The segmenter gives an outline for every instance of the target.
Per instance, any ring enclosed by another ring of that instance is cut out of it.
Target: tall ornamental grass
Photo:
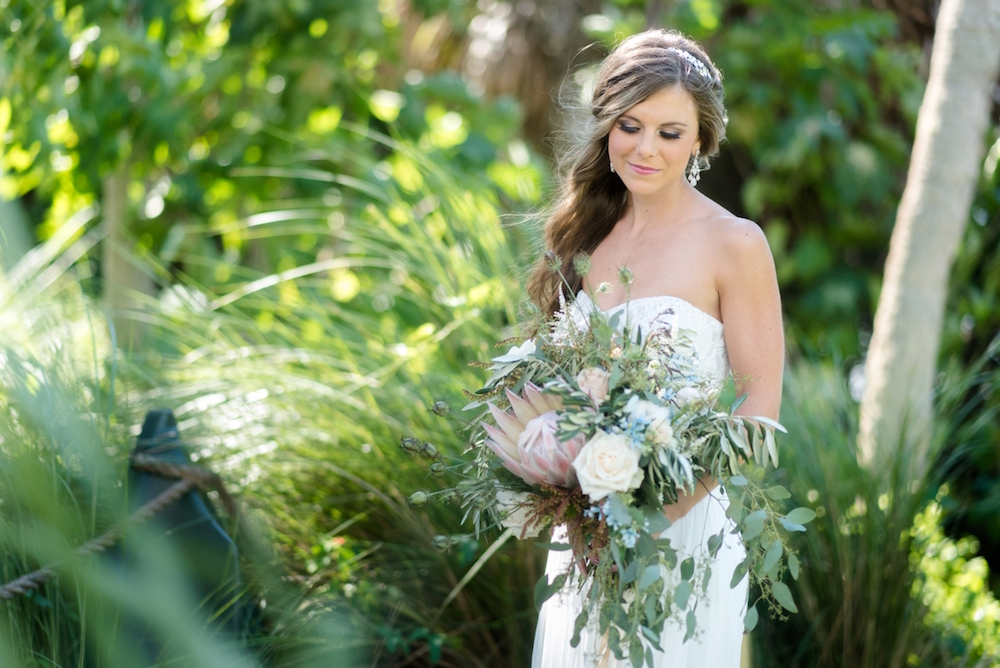
[[[764,619],[754,636],[756,668],[810,666],[820,667],[987,666],[998,660],[996,640],[998,609],[986,591],[983,561],[971,559],[973,548],[944,539],[939,526],[941,494],[933,466],[923,477],[910,477],[909,449],[899,446],[871,469],[859,465],[856,446],[858,406],[852,398],[843,374],[831,365],[800,361],[787,372],[781,420],[790,432],[782,448],[782,470],[792,494],[791,505],[810,505],[818,517],[796,543],[803,561],[802,572],[794,587],[800,612],[782,623]],[[976,417],[964,410],[967,394],[985,379],[975,369],[950,373],[939,389],[936,443],[962,438],[963,426]],[[957,555],[967,559],[955,564]],[[972,586],[969,597],[962,590]]]

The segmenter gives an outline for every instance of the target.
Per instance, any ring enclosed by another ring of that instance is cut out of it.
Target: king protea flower
[[[491,403],[489,407],[498,426],[484,425],[489,437],[486,444],[499,457],[506,468],[530,484],[544,483],[561,487],[572,487],[576,482],[576,474],[571,464],[586,442],[582,435],[561,442],[555,435],[558,424],[558,410],[562,409],[561,399],[554,395],[546,395],[535,385],[527,382],[523,391],[523,398],[507,389],[507,395],[514,413],[502,411]]]

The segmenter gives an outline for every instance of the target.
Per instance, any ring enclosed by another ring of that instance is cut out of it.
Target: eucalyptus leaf
[[[730,587],[734,588],[741,582],[748,572],[749,564],[749,557],[743,560],[735,569],[731,580]]]
[[[794,613],[798,611],[797,607],[794,602],[790,589],[782,582],[776,582],[772,584],[772,593],[779,604],[787,610]]]
[[[630,584],[637,578],[640,565],[641,563],[637,560],[632,561],[621,575],[620,578],[622,584]]]
[[[710,536],[707,542],[707,546],[709,551],[710,556],[714,558],[717,554],[724,540],[724,529],[723,532]]]
[[[572,549],[572,546],[567,543],[551,543],[535,542],[534,544],[536,547],[551,551],[567,551]]]
[[[681,563],[681,578],[686,581],[690,580],[693,574],[695,565],[693,558],[689,557]]]
[[[749,633],[754,630],[758,623],[759,619],[759,614],[755,605],[749,606],[749,608],[744,618],[744,622],[745,632]]]
[[[658,564],[652,565],[646,567],[639,581],[638,587],[640,591],[644,590],[661,578],[661,572],[660,567]]]
[[[686,619],[686,631],[683,642],[685,642],[694,636],[696,628],[696,619],[695,612],[693,609],[688,612]]]
[[[787,531],[794,532],[805,532],[806,530],[805,526],[791,522],[784,518],[779,518],[779,522]]]
[[[674,592],[674,603],[682,610],[686,609],[691,595],[693,591],[693,588],[690,582],[685,580],[679,583]]]
[[[553,595],[562,588],[568,578],[568,574],[564,573],[555,578],[551,586],[548,582],[547,576],[543,575],[536,584],[534,591],[534,599],[536,608],[540,610],[543,604]]]
[[[807,524],[816,518],[816,513],[811,509],[804,507],[799,507],[794,509],[785,515],[785,519],[792,523],[802,525]]]
[[[766,489],[765,492],[770,499],[775,500],[782,500],[790,498],[790,493],[786,488],[780,485],[775,485]]]
[[[790,553],[788,557],[788,563],[789,571],[791,575],[794,580],[798,580],[800,569],[800,563],[798,558],[796,554]]]
[[[763,563],[763,571],[766,573],[770,572],[779,562],[783,553],[783,546],[780,540],[776,539],[771,543],[767,549]]]

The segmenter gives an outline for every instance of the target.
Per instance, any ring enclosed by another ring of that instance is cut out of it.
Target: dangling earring
[[[692,161],[687,170],[686,177],[691,186],[696,186],[700,178],[701,167],[699,162],[700,152],[700,148],[698,148],[692,157]]]
[[[612,173],[616,173],[616,171],[612,162],[609,161],[611,174]]]

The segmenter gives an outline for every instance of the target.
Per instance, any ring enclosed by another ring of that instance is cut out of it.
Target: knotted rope
[[[157,496],[136,510],[126,519],[110,528],[99,536],[79,546],[67,557],[62,562],[103,552],[117,543],[128,530],[142,524],[181,498],[195,487],[203,491],[216,491],[227,512],[234,519],[239,517],[238,504],[225,488],[222,479],[215,473],[198,466],[167,462],[145,455],[135,455],[131,461],[131,468],[178,480]],[[36,588],[56,575],[56,562],[13,580],[0,587],[0,599],[9,600]]]

